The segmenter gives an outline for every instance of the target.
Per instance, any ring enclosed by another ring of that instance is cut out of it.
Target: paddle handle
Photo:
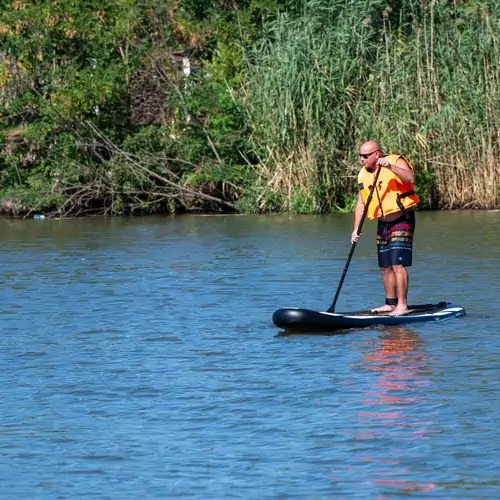
[[[335,294],[333,302],[327,311],[331,313],[335,312],[335,308],[336,304],[338,298],[348,270],[357,243],[358,242],[354,241],[351,246],[351,247],[340,281]],[[357,236],[361,235],[362,226],[366,217],[369,206],[372,200],[375,187],[382,167],[380,165],[377,171],[372,185],[370,189],[369,195],[365,204],[361,219],[356,232]]]

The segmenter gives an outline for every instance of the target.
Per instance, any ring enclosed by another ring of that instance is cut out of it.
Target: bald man
[[[419,201],[414,189],[414,171],[408,160],[398,154],[384,155],[377,141],[369,141],[360,146],[359,157],[362,167],[358,176],[359,193],[354,216],[354,227],[351,239],[352,243],[357,242],[360,237],[357,232],[365,207],[367,211],[366,217],[370,220],[378,219],[377,243],[378,264],[382,273],[382,280],[386,296],[385,304],[372,310],[372,312],[387,313],[393,316],[400,316],[408,313],[407,298],[409,281],[407,267],[412,266],[412,256],[413,236],[415,228],[415,217],[414,208]],[[365,205],[377,171],[381,169],[370,204],[367,208]]]

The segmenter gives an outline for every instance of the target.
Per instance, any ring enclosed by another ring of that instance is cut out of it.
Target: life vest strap
[[[397,195],[396,202],[401,211],[404,215],[407,219],[408,217],[406,210],[406,209],[401,201],[401,199],[407,197],[407,196],[411,196],[416,194],[414,190],[410,190],[410,191],[403,193]]]

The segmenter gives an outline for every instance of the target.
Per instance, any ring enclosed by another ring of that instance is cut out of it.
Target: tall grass
[[[500,7],[492,2],[478,0],[472,7],[455,0],[446,5],[412,0],[397,2],[392,8],[383,0],[303,0],[299,15],[283,14],[267,25],[267,35],[260,45],[247,52],[249,79],[246,104],[254,130],[253,143],[262,161],[256,169],[261,188],[258,210],[326,211],[349,208],[354,198],[357,169],[356,154],[360,143],[372,139],[381,141],[385,150],[407,155],[416,168],[418,189],[425,205],[432,208],[475,208],[500,206]]]

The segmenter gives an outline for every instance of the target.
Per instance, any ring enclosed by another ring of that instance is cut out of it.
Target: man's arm
[[[381,158],[376,162],[383,167],[387,168],[392,171],[395,175],[399,177],[403,183],[408,184],[414,184],[414,173],[410,166],[404,159],[400,157],[396,160],[396,165],[392,165],[386,158]]]

